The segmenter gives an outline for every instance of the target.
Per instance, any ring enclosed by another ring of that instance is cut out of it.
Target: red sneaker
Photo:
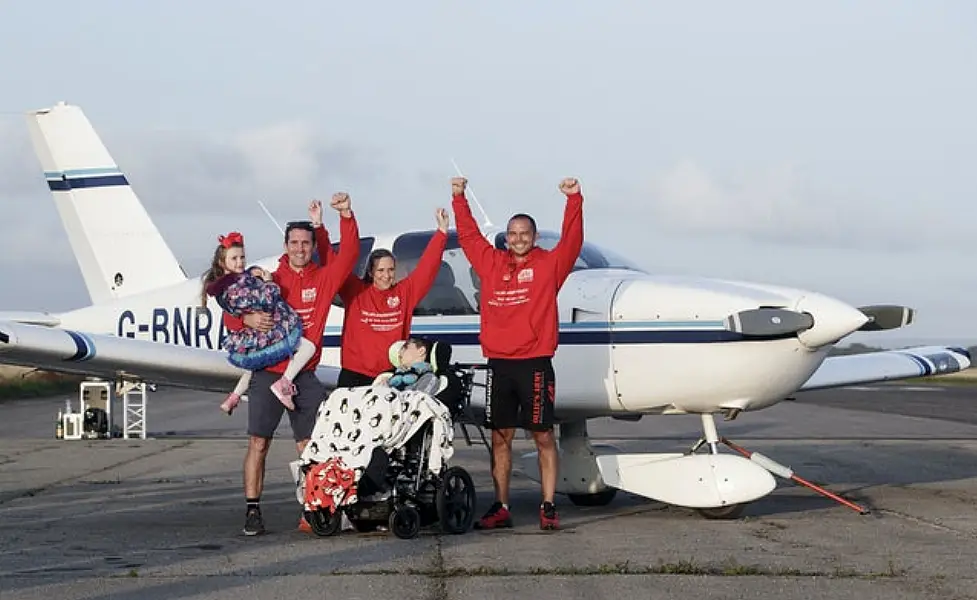
[[[545,530],[559,530],[559,517],[554,505],[550,502],[544,502],[540,508],[540,529]]]
[[[488,511],[474,526],[475,529],[483,530],[499,528],[509,528],[513,526],[510,513],[507,508],[503,507],[502,502],[495,502]]]

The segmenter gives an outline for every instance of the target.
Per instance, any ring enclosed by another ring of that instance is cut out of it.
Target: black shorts
[[[326,396],[326,388],[312,372],[303,370],[296,377],[293,382],[297,390],[297,394],[292,399],[296,409],[289,412],[269,387],[283,375],[265,370],[254,371],[247,391],[248,397],[248,435],[271,439],[279,425],[283,414],[287,412],[295,442],[310,439],[315,425],[318,408]]]
[[[554,423],[555,376],[551,359],[547,357],[514,360],[490,359],[487,385],[488,397],[486,405],[486,424],[491,429],[521,428],[536,431],[552,430]]]
[[[338,377],[337,384],[338,388],[370,386],[376,378],[370,377],[361,373],[347,369],[342,368]]]

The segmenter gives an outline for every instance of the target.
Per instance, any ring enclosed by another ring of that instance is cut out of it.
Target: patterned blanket
[[[297,497],[307,510],[325,508],[331,512],[340,506],[355,504],[359,498],[358,488],[365,473],[372,474],[371,480],[378,479],[376,472],[384,468],[388,454],[407,443],[427,421],[432,421],[433,436],[428,463],[424,466],[434,474],[440,473],[453,454],[453,425],[448,408],[426,393],[414,390],[399,391],[385,386],[365,386],[354,388],[337,388],[319,407],[316,424],[309,443],[292,469],[298,487]],[[305,477],[300,476],[302,465],[313,465]]]

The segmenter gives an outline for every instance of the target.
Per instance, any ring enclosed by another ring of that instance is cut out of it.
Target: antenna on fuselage
[[[266,207],[262,201],[258,199],[258,203],[269,218],[280,232],[284,236],[284,230],[281,226]]]
[[[478,207],[484,218],[484,227],[493,227],[493,226],[485,210],[477,198],[470,184],[466,187]],[[451,159],[452,164],[454,167],[456,172],[459,177],[464,177],[463,173],[453,159]]]

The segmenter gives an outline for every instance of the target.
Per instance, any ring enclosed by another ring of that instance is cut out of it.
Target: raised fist
[[[443,208],[439,208],[436,212],[436,218],[439,230],[443,232],[447,232],[448,227],[449,223],[449,215],[447,211]]]
[[[453,196],[459,196],[464,195],[467,183],[467,179],[463,177],[455,177],[451,179],[452,192]]]
[[[337,192],[332,197],[330,205],[332,208],[342,213],[350,210],[350,199],[348,194],[344,192]]]
[[[564,178],[560,183],[559,187],[561,192],[563,192],[565,195],[578,194],[580,193],[580,186],[578,181],[574,178]]]
[[[321,225],[322,221],[322,205],[321,201],[317,200],[312,200],[309,204],[308,210],[310,219],[315,226]]]

